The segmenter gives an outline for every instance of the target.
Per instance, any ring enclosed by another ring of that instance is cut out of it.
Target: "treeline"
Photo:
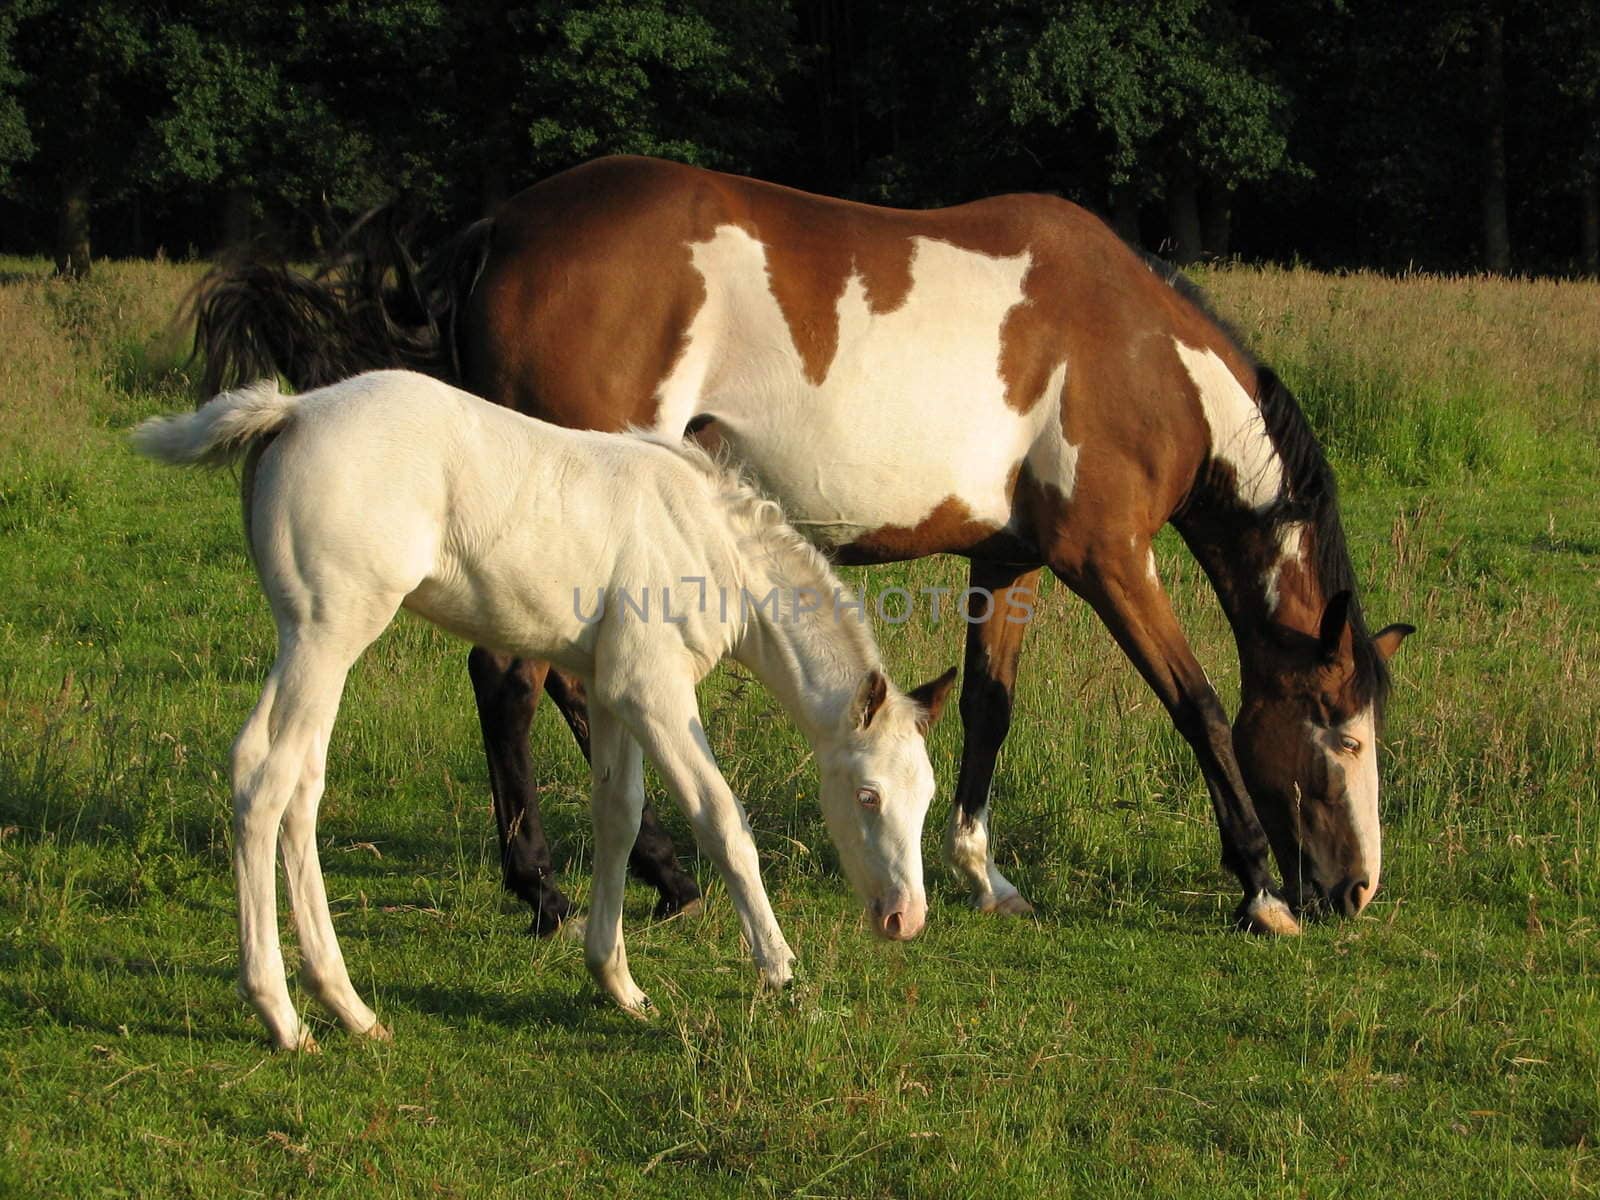
[[[517,189],[570,164],[611,151],[658,154],[875,202],[923,207],[1009,190],[1053,190],[1102,212],[1128,237],[1183,261],[1232,254],[1335,266],[1592,273],[1600,267],[1600,0],[1140,0],[584,0],[278,3],[265,0],[6,0],[0,8],[0,250],[52,254],[63,272],[86,271],[92,255],[208,254],[253,241],[304,254],[355,212],[403,194],[443,228],[480,214]]]

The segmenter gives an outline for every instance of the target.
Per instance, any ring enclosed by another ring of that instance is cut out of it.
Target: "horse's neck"
[[[1265,635],[1278,626],[1309,635],[1316,634],[1325,602],[1317,565],[1317,530],[1306,523],[1272,523],[1259,513],[1233,507],[1196,505],[1177,522],[1180,533],[1209,578],[1235,636],[1242,665],[1247,666],[1277,640]]]
[[[732,656],[751,671],[773,693],[813,746],[837,729],[862,680],[879,663],[863,623],[858,630],[848,628],[844,622],[863,620],[860,608],[836,611],[832,580],[826,596],[796,590],[813,587],[810,582],[798,583],[758,571],[743,586],[752,599],[743,629],[732,646]],[[778,597],[776,606],[753,602],[774,594]]]

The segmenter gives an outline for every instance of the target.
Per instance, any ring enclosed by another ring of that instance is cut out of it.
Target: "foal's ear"
[[[958,668],[953,666],[940,676],[912,690],[908,696],[918,705],[918,715],[916,721],[918,731],[925,736],[933,724],[937,721],[957,679]]]
[[[1407,637],[1416,632],[1415,626],[1397,622],[1386,627],[1372,637],[1372,644],[1379,657],[1385,661],[1389,660]]]
[[[867,729],[876,714],[888,697],[888,681],[881,671],[873,668],[862,681],[852,702],[850,713],[850,724],[858,731]]]
[[[1349,659],[1352,655],[1352,633],[1349,617],[1353,596],[1352,591],[1344,590],[1336,594],[1328,603],[1321,619],[1319,633],[1319,650],[1324,661],[1330,663]]]

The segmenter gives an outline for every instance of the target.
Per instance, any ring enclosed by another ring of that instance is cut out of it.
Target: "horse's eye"
[[[1348,735],[1342,735],[1340,739],[1340,743],[1343,750],[1347,753],[1354,754],[1360,751],[1361,747],[1360,741]]]
[[[857,790],[856,799],[862,807],[871,810],[878,810],[881,806],[881,796],[875,788],[863,787]]]

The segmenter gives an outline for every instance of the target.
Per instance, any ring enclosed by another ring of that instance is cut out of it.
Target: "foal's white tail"
[[[145,456],[172,465],[197,465],[222,466],[242,456],[253,442],[284,427],[291,418],[300,398],[280,393],[275,379],[264,379],[246,387],[217,395],[194,413],[148,419],[135,428],[131,436],[134,449]]]

